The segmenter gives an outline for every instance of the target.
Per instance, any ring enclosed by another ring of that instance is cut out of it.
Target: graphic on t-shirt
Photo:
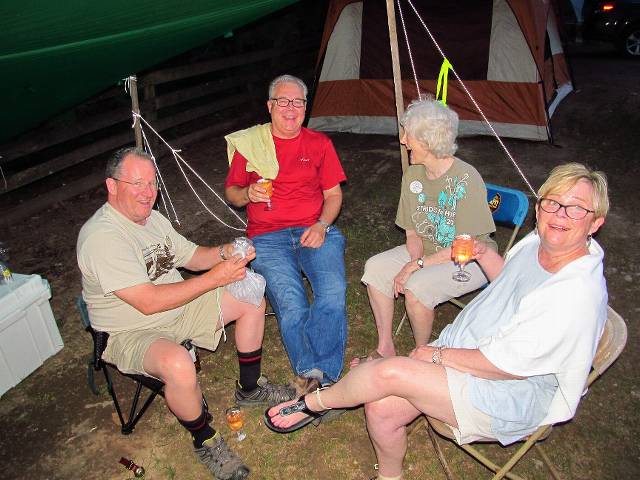
[[[149,246],[143,250],[143,257],[145,260],[148,276],[151,281],[154,281],[174,268],[175,253],[173,251],[173,246],[170,236],[165,237],[164,245],[159,244],[154,244]]]
[[[455,236],[455,218],[458,201],[465,197],[467,192],[467,181],[470,175],[466,174],[461,178],[447,176],[445,180],[447,186],[437,195],[437,204],[431,204],[423,205],[418,198],[418,204],[415,211],[411,217],[417,233],[433,242],[437,250],[450,246]]]

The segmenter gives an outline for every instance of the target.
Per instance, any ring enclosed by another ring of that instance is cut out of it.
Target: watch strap
[[[317,221],[325,230],[326,233],[329,229],[331,225],[320,218]]]

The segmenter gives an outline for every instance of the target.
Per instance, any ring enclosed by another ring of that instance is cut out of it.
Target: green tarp
[[[119,81],[130,74],[134,74],[297,1],[293,0],[11,0],[0,0],[0,107],[2,111],[0,123],[0,142],[5,141],[54,115],[71,107]]]

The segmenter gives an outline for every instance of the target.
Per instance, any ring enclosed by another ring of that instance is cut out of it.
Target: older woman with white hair
[[[439,304],[479,288],[487,282],[487,278],[475,261],[466,267],[471,277],[464,283],[451,278],[457,267],[451,259],[451,245],[456,235],[467,234],[486,243],[491,248],[496,249],[496,244],[490,237],[495,227],[486,199],[486,187],[480,175],[474,167],[454,156],[457,146],[458,114],[438,101],[428,99],[411,102],[400,121],[405,132],[401,140],[410,152],[410,165],[403,176],[399,204],[395,221],[406,233],[406,243],[376,255],[367,261],[362,281],[366,285],[378,333],[378,346],[368,355],[371,359],[396,355],[392,337],[392,324],[395,299],[402,293],[405,297],[405,305],[417,347],[427,344],[431,334],[435,307]]]
[[[475,241],[474,257],[492,281],[430,345],[417,347],[408,357],[397,356],[362,362],[330,388],[307,394],[296,402],[287,402],[267,410],[264,421],[270,429],[283,433],[300,429],[331,408],[345,408],[365,404],[367,426],[379,463],[378,480],[400,480],[407,446],[406,425],[422,413],[449,424],[460,444],[486,439],[496,439],[505,445],[529,435],[540,426],[567,421],[575,415],[607,317],[607,291],[603,271],[603,250],[592,237],[604,222],[609,208],[606,178],[603,174],[576,163],[556,167],[539,190],[536,208],[537,228],[512,248],[506,260],[482,242]]]

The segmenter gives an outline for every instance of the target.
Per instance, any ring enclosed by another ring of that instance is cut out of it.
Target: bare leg
[[[417,347],[425,345],[428,343],[431,335],[435,313],[432,309],[425,307],[413,293],[409,290],[405,290],[405,304],[407,312],[412,328],[415,341]]]
[[[392,396],[381,400],[365,405],[368,432],[375,450],[380,469],[380,474],[389,477],[396,477],[402,473],[402,466],[407,447],[406,425],[422,413],[406,400],[399,397]]]
[[[452,404],[449,395],[446,373],[443,367],[422,361],[403,357],[391,357],[366,362],[353,369],[337,383],[320,393],[322,403],[329,408],[341,408],[352,407],[377,401],[392,396],[396,396],[405,399],[418,410],[443,421],[453,426],[457,426]],[[281,427],[287,427],[298,422],[304,416],[303,412],[284,417],[277,414],[283,406],[293,402],[286,402],[270,409],[269,414],[274,425]],[[304,397],[308,407],[313,411],[319,411],[323,409],[314,393]]]
[[[145,371],[161,380],[165,383],[164,393],[167,406],[180,419],[190,420],[198,417],[202,410],[202,393],[196,378],[195,366],[187,350],[180,345],[166,339],[158,339],[151,344],[144,357],[143,364]]]
[[[165,399],[169,408],[179,419],[190,420],[198,417],[202,410],[202,392],[197,381],[195,369],[193,362],[188,352],[180,345],[166,339],[159,339],[151,344],[144,357],[143,365],[146,372],[162,380],[165,384]],[[250,351],[257,350],[261,346],[264,333],[264,317],[265,305],[264,300],[259,307],[237,300],[225,291],[222,299],[221,306],[225,323],[236,321],[235,335],[237,348],[242,351]]]
[[[394,356],[396,353],[392,337],[392,327],[394,308],[394,298],[388,297],[372,286],[367,285],[368,296],[375,320],[378,333],[378,343],[377,350],[383,357]]]
[[[258,350],[262,344],[264,333],[265,303],[264,299],[259,307],[253,305],[245,302],[241,302],[225,291],[222,298],[221,307],[225,325],[234,321],[236,322],[235,331],[235,336],[236,346],[239,351],[248,352]]]

